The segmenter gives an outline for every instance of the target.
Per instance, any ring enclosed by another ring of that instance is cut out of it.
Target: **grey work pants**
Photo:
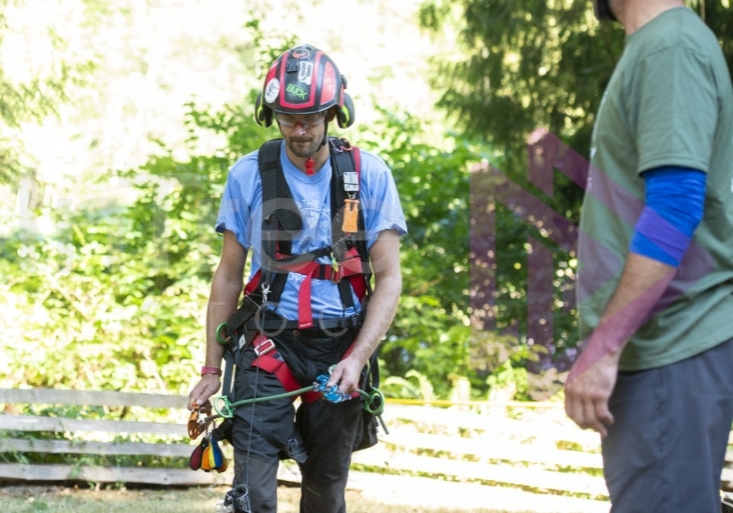
[[[604,472],[612,503],[612,513],[720,513],[720,477],[733,418],[733,338],[698,355],[667,366],[636,372],[621,372],[609,403],[615,421],[602,441]]]
[[[346,512],[345,491],[353,448],[361,438],[363,403],[360,399],[335,404],[320,400],[313,403],[300,405],[297,416],[298,435],[302,438],[307,458],[300,466],[302,476],[300,513],[342,513]],[[275,446],[257,430],[250,430],[247,422],[235,417],[233,434],[235,453],[235,470],[234,485],[244,483],[248,485],[250,502],[253,513],[275,513],[277,509],[277,474],[279,458],[283,457],[282,450]]]
[[[300,513],[342,513],[346,512],[345,493],[352,451],[360,444],[363,433],[363,400],[359,398],[335,404],[322,399],[307,403],[301,403],[296,413],[290,397],[239,406],[234,417],[232,437],[235,460],[234,485],[245,483],[248,487],[252,513],[275,513],[277,509],[277,468],[280,459],[291,458],[299,462],[302,477]],[[302,334],[298,337],[285,333],[275,341],[279,351],[286,352],[293,347],[316,349],[297,360],[293,357],[294,368],[304,375],[300,382],[312,381],[318,373],[328,372],[328,364],[336,362],[356,334],[350,333],[341,339]],[[235,400],[246,398],[282,395],[285,391],[277,376],[251,365],[255,356],[250,346],[239,358],[235,386]]]

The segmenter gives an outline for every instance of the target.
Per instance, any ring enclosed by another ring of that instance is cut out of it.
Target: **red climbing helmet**
[[[341,75],[334,61],[322,51],[308,44],[303,44],[287,51],[276,60],[270,68],[265,79],[262,93],[257,96],[255,107],[255,120],[262,126],[271,126],[274,112],[295,115],[309,115],[334,109],[339,127],[344,128],[352,125],[354,120],[354,110],[353,103],[349,95],[345,93],[347,82],[345,77]]]

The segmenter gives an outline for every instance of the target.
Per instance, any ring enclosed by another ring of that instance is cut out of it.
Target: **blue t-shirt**
[[[233,232],[238,242],[252,254],[251,278],[261,267],[262,185],[258,168],[258,150],[239,159],[230,170],[223,195],[215,228],[220,234],[227,230]],[[308,176],[298,169],[289,159],[282,143],[280,158],[284,174],[303,221],[303,229],[292,242],[292,254],[300,254],[331,246],[331,219],[330,186],[332,168],[330,158],[314,176]],[[400,236],[406,234],[406,224],[395,184],[390,170],[382,159],[368,152],[361,150],[359,206],[364,216],[368,249],[373,245],[381,231],[395,229]],[[355,311],[344,311],[337,285],[328,280],[313,279],[311,302],[314,320],[354,315]],[[290,272],[276,310],[279,314],[290,320],[298,320],[298,291],[305,276]],[[329,257],[321,257],[321,262],[330,264]]]

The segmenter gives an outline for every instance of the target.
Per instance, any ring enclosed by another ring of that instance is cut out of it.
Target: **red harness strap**
[[[275,343],[270,339],[261,334],[257,334],[252,342],[257,358],[252,362],[252,366],[256,366],[263,370],[276,376],[288,393],[303,387],[297,381],[285,361],[273,355],[272,351],[276,349]],[[321,398],[321,394],[314,391],[310,391],[301,394],[301,400],[305,403],[311,403]],[[341,359],[345,359],[351,352],[355,343],[354,341],[350,346]],[[352,398],[358,397],[360,393],[356,392],[351,394]],[[293,396],[293,401],[298,396]]]
[[[313,326],[312,312],[310,298],[312,278],[327,279],[337,282],[343,278],[349,279],[357,297],[361,300],[366,294],[366,281],[363,277],[363,273],[361,261],[355,248],[351,248],[346,254],[350,257],[340,263],[336,271],[332,265],[313,262],[293,264],[283,264],[283,268],[289,271],[304,274],[306,277],[300,288],[299,295],[299,329],[305,329]],[[252,364],[276,376],[286,391],[291,392],[301,387],[284,361],[274,356],[275,343],[261,333],[256,335],[252,343],[257,357]],[[261,277],[261,268],[247,284],[244,291],[245,295],[252,293],[258,287]],[[321,398],[321,394],[311,391],[301,395],[301,399],[308,404]],[[347,357],[353,349],[353,343],[345,353],[343,358]],[[353,397],[359,396],[356,392]],[[282,257],[287,255],[276,255]]]
[[[349,280],[359,300],[363,299],[366,294],[366,281],[363,276],[362,262],[355,247],[346,251],[347,258],[336,266],[318,263],[314,261],[295,263],[278,263],[279,269],[297,273],[305,276],[298,293],[298,323],[300,329],[307,329],[314,326],[311,302],[311,286],[313,278],[329,280],[336,283],[345,278]],[[259,269],[245,288],[245,295],[255,290],[261,278],[261,271]],[[280,259],[290,256],[278,253],[275,258]]]
[[[271,352],[276,349],[274,342],[270,339],[261,334],[257,334],[252,343],[257,357],[251,365],[256,366],[265,371],[275,375],[281,383],[286,391],[289,392],[302,388],[283,359],[278,358]],[[309,403],[316,401],[321,397],[319,393],[312,391],[301,394],[301,398],[304,402]],[[298,396],[293,396],[293,401]]]

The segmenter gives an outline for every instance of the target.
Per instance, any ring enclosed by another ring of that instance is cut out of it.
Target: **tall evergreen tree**
[[[512,168],[520,161],[527,143],[527,137],[536,127],[543,127],[562,138],[581,154],[587,155],[594,116],[603,91],[622,49],[624,38],[623,29],[616,23],[599,24],[594,18],[592,1],[536,0],[463,0],[459,2],[444,0],[426,0],[421,9],[421,25],[436,32],[446,23],[455,23],[458,34],[457,56],[450,61],[437,63],[438,71],[433,85],[443,93],[439,105],[454,116],[459,126],[472,136],[483,138],[496,150],[502,152]],[[696,9],[718,37],[730,66],[733,70],[733,11],[729,0],[689,0],[690,7]]]

